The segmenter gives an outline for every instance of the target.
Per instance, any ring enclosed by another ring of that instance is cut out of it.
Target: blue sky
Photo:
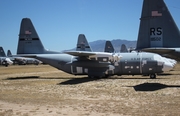
[[[141,14],[142,4],[143,0],[0,0],[0,46],[4,47],[5,52],[9,49],[11,50],[13,54],[16,54],[18,38],[19,31],[21,19],[27,17],[31,19],[41,40],[45,47],[47,49],[59,51],[74,48],[76,45],[78,35],[82,33],[85,34],[89,42],[97,40],[111,40],[116,39],[137,40],[137,38],[139,27],[139,19]],[[180,0],[165,0],[166,3],[175,21],[180,29],[180,14],[179,16],[180,8]]]

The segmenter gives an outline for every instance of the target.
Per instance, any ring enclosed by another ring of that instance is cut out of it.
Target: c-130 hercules
[[[28,18],[23,18],[21,23],[19,37],[17,53],[17,55],[22,56],[29,57],[33,57],[41,61],[67,73],[75,75],[88,75],[88,77],[107,77],[113,75],[120,75],[124,74],[127,75],[136,75],[149,74],[151,79],[152,78],[156,78],[156,74],[171,70],[172,69],[174,65],[171,63],[167,62],[164,58],[157,54],[151,53],[133,53],[119,54],[100,52],[92,52],[91,48],[90,47],[83,34],[80,34],[78,38],[83,40],[82,41],[78,41],[77,48],[78,51],[67,51],[64,53],[62,53],[51,51],[46,50],[41,42],[41,41],[30,19]]]

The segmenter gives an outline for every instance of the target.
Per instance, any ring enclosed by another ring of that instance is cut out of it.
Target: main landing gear
[[[156,74],[150,74],[150,78],[152,79],[156,79]]]

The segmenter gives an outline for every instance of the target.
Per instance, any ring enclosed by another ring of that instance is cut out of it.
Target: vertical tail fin
[[[0,57],[6,57],[6,55],[4,51],[3,47],[0,47]]]
[[[144,0],[142,10],[142,14],[141,14],[139,31],[137,44],[136,49],[139,50],[144,48],[159,47],[163,47],[167,48],[174,47],[180,47],[180,32],[171,15],[164,1],[162,0]]]
[[[104,52],[114,53],[115,51],[113,46],[111,42],[110,41],[106,41],[105,46]]]
[[[8,56],[12,56],[12,54],[10,50],[7,51],[7,56],[10,57]]]
[[[25,53],[30,54],[43,53],[45,50],[43,44],[42,44],[40,39],[30,19],[28,18],[23,18],[21,22],[19,35],[18,46],[17,50],[17,54],[23,54]]]
[[[126,46],[124,45],[126,44],[122,44],[121,47],[121,48],[120,52],[123,53],[127,53],[128,51]]]
[[[92,51],[90,46],[89,45],[89,44],[84,34],[79,34],[77,44],[76,51]]]

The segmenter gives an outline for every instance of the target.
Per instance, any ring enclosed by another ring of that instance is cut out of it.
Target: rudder
[[[17,54],[36,54],[43,53],[45,50],[43,44],[42,44],[40,39],[30,19],[28,18],[23,18],[21,22],[19,35],[18,46],[17,50]]]
[[[106,41],[105,46],[104,52],[114,53],[115,52],[114,47],[113,47],[111,42],[110,41]]]
[[[6,57],[6,55],[4,51],[3,47],[0,47],[0,57]]]
[[[124,45],[126,44],[122,44],[121,47],[121,48],[120,52],[123,53],[127,53],[128,51],[126,46]]]
[[[10,57],[8,56],[12,56],[12,54],[10,50],[7,51],[7,56]]]
[[[167,48],[180,47],[180,34],[179,30],[164,1],[162,0],[144,0],[143,4],[141,17],[140,20],[139,32],[138,37],[136,49],[138,50],[146,48],[158,48],[162,47]]]
[[[92,51],[90,46],[84,34],[79,34],[76,48],[76,51]]]

